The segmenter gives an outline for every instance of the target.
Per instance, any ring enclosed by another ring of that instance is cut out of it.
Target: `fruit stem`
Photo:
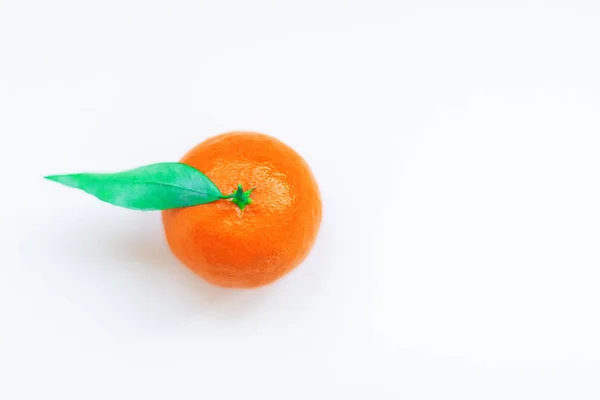
[[[233,193],[229,195],[221,196],[221,199],[232,199],[233,204],[234,203],[242,210],[248,205],[252,203],[252,199],[250,198],[250,194],[256,189],[254,188],[247,191],[244,191],[241,184],[238,184],[237,190]]]

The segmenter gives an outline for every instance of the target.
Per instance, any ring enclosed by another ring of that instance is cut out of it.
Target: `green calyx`
[[[249,189],[251,190],[244,191],[241,184],[239,184],[237,190],[233,194],[220,197],[223,199],[231,199],[233,203],[234,203],[242,210],[248,205],[252,203],[252,198],[251,200],[250,195],[256,188]]]

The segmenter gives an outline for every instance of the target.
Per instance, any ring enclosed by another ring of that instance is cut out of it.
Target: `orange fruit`
[[[240,208],[234,201],[222,200],[207,204],[161,211],[167,241],[171,250],[179,260],[204,279],[216,285],[233,288],[251,288],[266,285],[282,277],[299,265],[307,256],[315,242],[322,218],[322,204],[318,186],[308,165],[298,153],[280,141],[270,136],[254,132],[231,132],[215,136],[199,144],[186,153],[180,161],[199,170],[209,177],[224,194],[233,193],[241,184],[250,203]]]

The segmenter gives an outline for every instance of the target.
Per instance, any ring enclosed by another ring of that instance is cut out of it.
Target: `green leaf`
[[[63,175],[52,175],[45,178],[73,188],[80,189],[92,195],[105,202],[122,207],[137,210],[161,210],[191,206],[213,202],[221,198],[222,194],[216,186],[206,175],[194,168],[183,163],[171,162],[153,164],[117,173],[82,173]]]

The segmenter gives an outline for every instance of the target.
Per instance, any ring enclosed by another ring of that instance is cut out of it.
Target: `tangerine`
[[[282,277],[299,265],[307,256],[314,244],[320,227],[322,216],[322,204],[318,185],[306,161],[294,150],[276,138],[257,132],[234,131],[215,136],[204,141],[187,152],[180,161],[201,171],[224,192],[231,191],[231,201],[222,200],[202,205],[164,210],[161,215],[169,248],[181,262],[210,283],[223,287],[238,288],[253,288],[268,284]]]

